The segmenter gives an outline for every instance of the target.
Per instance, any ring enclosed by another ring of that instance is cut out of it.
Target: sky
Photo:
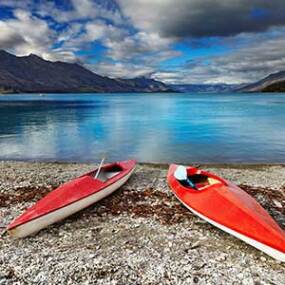
[[[14,0],[0,0],[0,48],[19,56],[24,56],[32,53],[52,61],[77,62],[99,74],[111,77],[131,78],[143,76],[150,77],[168,83],[182,84],[245,83],[256,81],[272,73],[285,70],[285,9],[284,0],[142,0]]]

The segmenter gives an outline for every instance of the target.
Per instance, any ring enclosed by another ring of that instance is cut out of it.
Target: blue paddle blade
[[[185,180],[187,180],[187,170],[185,166],[180,165],[180,167],[179,165],[175,171],[174,175],[176,179],[180,181]]]

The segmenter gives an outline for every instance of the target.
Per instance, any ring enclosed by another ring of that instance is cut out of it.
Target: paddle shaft
[[[98,169],[95,176],[95,178],[96,180],[99,175],[101,169],[103,165],[105,158],[104,156],[101,161]]]

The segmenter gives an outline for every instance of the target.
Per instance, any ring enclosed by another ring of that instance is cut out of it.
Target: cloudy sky
[[[6,0],[0,0],[0,48],[21,56],[34,53],[48,60],[78,62],[98,73],[112,77],[124,77],[149,76],[168,83],[239,83],[255,81],[271,73],[285,69],[285,9],[284,0],[153,0]]]

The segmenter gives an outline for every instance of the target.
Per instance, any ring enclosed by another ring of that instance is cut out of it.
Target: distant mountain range
[[[13,93],[17,92],[40,93],[57,92],[61,93],[68,92],[170,92],[174,91],[170,87],[163,83],[152,79],[143,77],[131,79],[114,79],[98,75],[80,65],[75,63],[58,62],[53,62],[45,60],[37,56],[32,54],[28,56],[18,57],[0,49],[0,93]]]
[[[273,74],[271,74],[263,79],[255,83],[250,84],[236,90],[236,91],[241,92],[285,92],[285,71],[281,71]]]
[[[261,80],[254,83],[248,84],[179,84],[169,85],[174,91],[181,92],[209,93],[219,93],[236,92],[240,92],[244,93],[249,92],[285,92],[285,71],[281,71],[270,75]]]
[[[215,93],[238,92],[285,92],[285,71],[272,74],[261,80],[255,83],[246,85],[230,84],[177,84],[167,85],[162,82],[150,78],[142,77],[131,79],[115,79],[99,75],[76,63],[56,62],[47,61],[36,55],[32,55],[20,57],[11,54],[3,50],[0,50],[0,93],[19,93],[23,92],[32,93],[45,93],[90,92],[117,92],[176,92]]]
[[[238,88],[241,88],[241,85],[237,84],[172,84],[174,85],[169,85],[172,89],[178,92],[183,92],[183,93],[187,92],[200,93],[221,93],[232,92]]]

